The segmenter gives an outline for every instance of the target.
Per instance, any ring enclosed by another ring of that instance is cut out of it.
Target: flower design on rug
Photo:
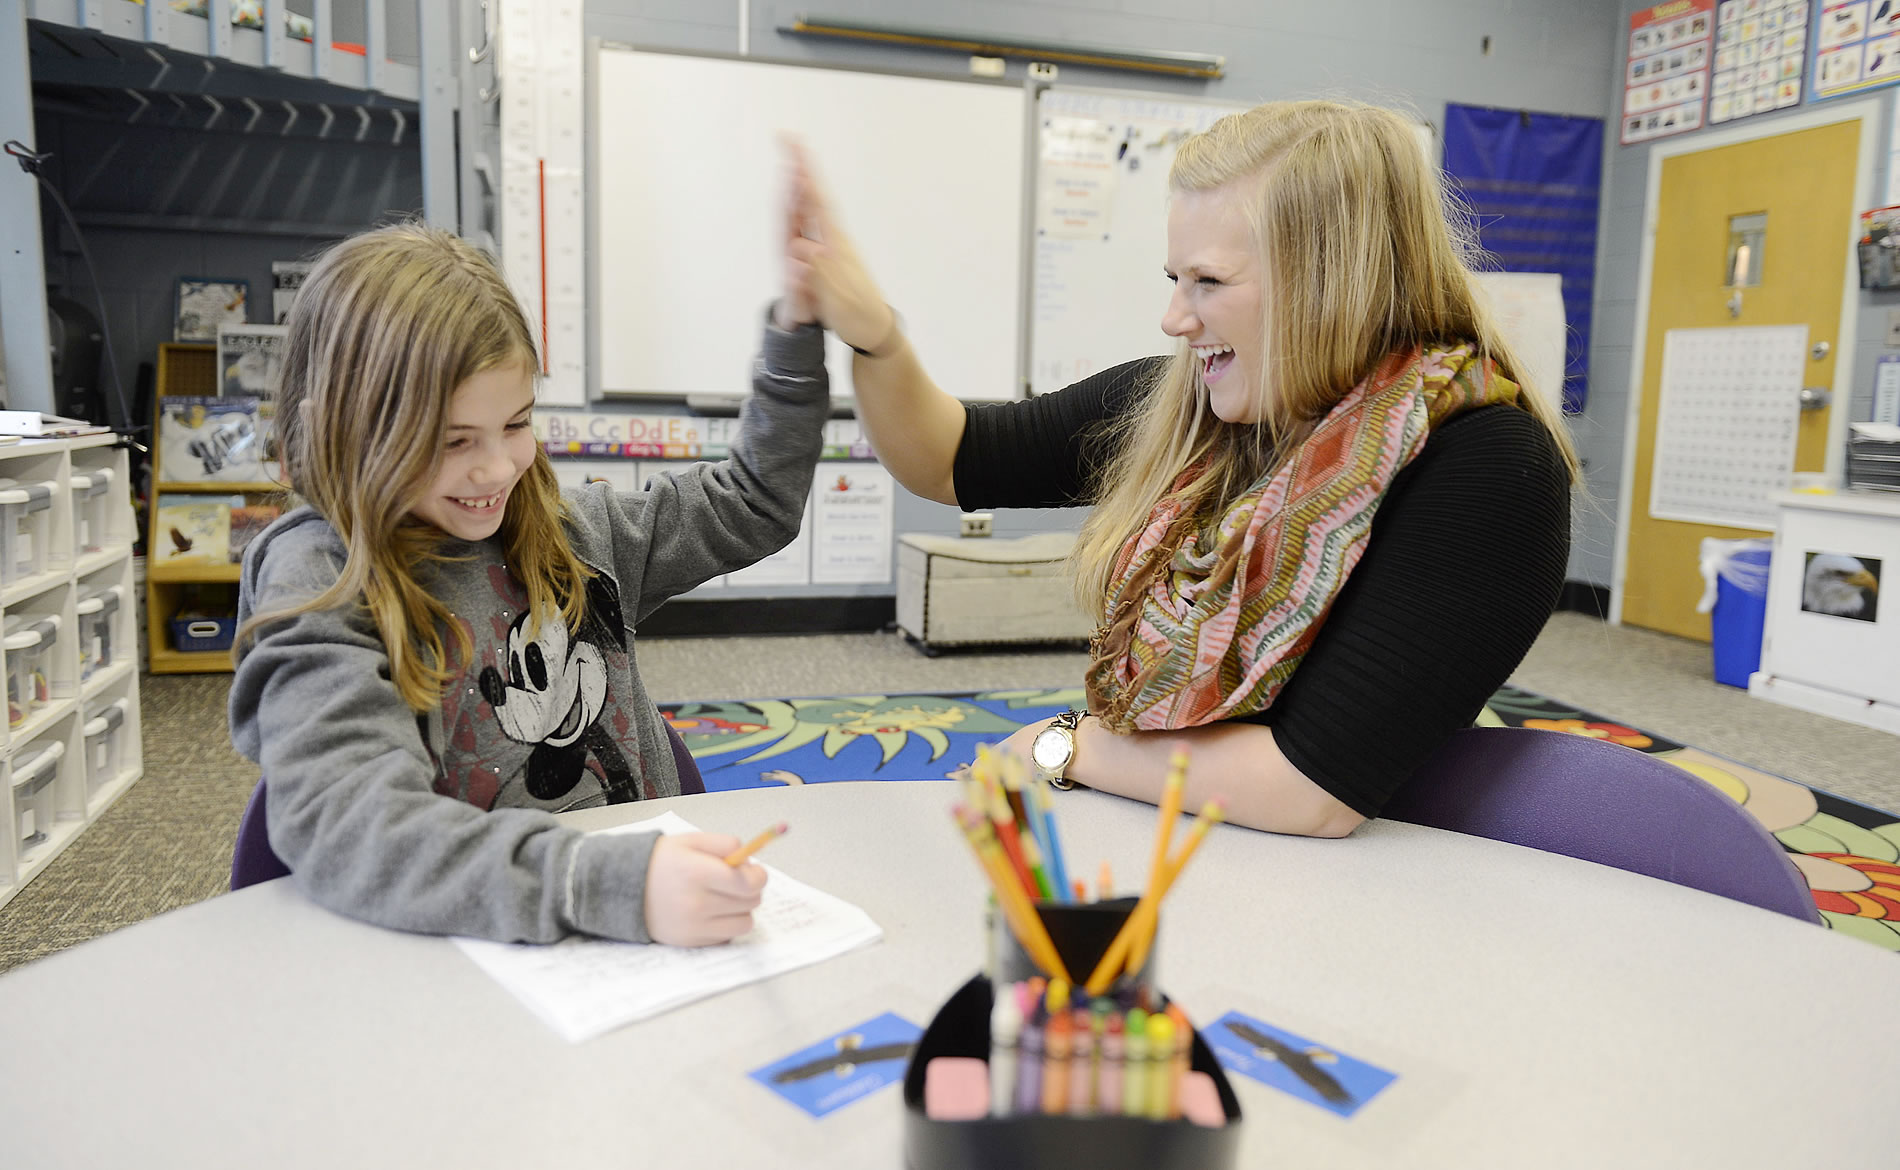
[[[1524,720],[1521,726],[1528,728],[1555,731],[1591,738],[1601,739],[1624,746],[1639,749],[1651,746],[1653,742],[1649,736],[1637,730],[1617,724],[1604,722],[1589,722],[1579,719],[1561,719],[1557,720],[1532,718]]]

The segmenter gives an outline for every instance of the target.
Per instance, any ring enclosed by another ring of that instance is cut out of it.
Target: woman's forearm
[[[880,462],[912,493],[938,502],[955,505],[954,464],[966,422],[964,405],[931,381],[908,342],[899,334],[876,358],[860,354],[854,357],[852,369],[857,416]]]
[[[1366,819],[1306,777],[1279,751],[1271,727],[1245,723],[1222,723],[1176,731],[1115,734],[1090,717],[1076,729],[1076,750],[1066,776],[1081,785],[1152,803],[1159,803],[1172,751],[1177,744],[1187,744],[1191,755],[1182,809],[1191,813],[1216,796],[1226,802],[1226,820],[1265,831],[1317,837],[1344,837]]]

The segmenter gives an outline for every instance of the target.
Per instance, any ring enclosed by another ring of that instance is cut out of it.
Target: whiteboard
[[[1029,379],[1033,393],[1051,392],[1090,374],[1133,359],[1171,352],[1175,345],[1159,327],[1171,289],[1163,274],[1166,258],[1167,177],[1176,146],[1185,137],[1246,106],[1177,101],[1150,95],[1052,88],[1040,92],[1037,109],[1038,151],[1033,287],[1034,298]]]
[[[783,129],[803,137],[840,219],[893,306],[902,314],[914,349],[939,385],[961,398],[994,400],[1019,397],[1026,97],[1018,87],[718,58],[644,52],[602,45],[596,55],[592,105],[596,392],[601,395],[745,394],[766,303],[782,288],[783,169],[777,134]],[[849,351],[832,338],[827,361],[841,392],[848,391]]]
[[[1798,325],[1668,330],[1665,337],[1649,511],[1652,518],[1766,530],[1775,529],[1778,519],[1772,497],[1789,487],[1799,428],[1800,396],[1807,357],[1808,326]]]

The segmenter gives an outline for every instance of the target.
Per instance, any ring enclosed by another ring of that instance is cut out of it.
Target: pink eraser
[[[980,1058],[941,1056],[933,1059],[927,1064],[923,1096],[926,1116],[934,1120],[976,1120],[987,1116],[990,1102],[988,1062]]]
[[[1190,1070],[1184,1077],[1179,1089],[1179,1105],[1183,1117],[1197,1125],[1210,1128],[1223,1128],[1227,1120],[1216,1085],[1208,1073]]]

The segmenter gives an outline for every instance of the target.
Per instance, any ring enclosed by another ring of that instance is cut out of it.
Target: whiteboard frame
[[[609,51],[643,53],[663,56],[931,81],[941,81],[1011,90],[1024,94],[1025,168],[1035,158],[1033,87],[1040,83],[787,59],[747,54],[689,50],[627,42],[595,36],[587,38],[584,98],[584,149],[586,153],[585,210],[586,239],[585,274],[587,300],[586,327],[586,408],[645,403],[703,404],[714,395],[651,391],[624,391],[608,394],[602,391],[602,307],[600,292],[600,158],[601,136],[598,118],[601,53]],[[1023,184],[1026,193],[1019,215],[1017,342],[1010,396],[964,398],[979,403],[1017,401],[1026,397],[1030,319],[1030,249],[1033,243],[1034,175],[1025,171]],[[850,392],[833,377],[833,414],[856,413]],[[729,398],[735,406],[745,395],[744,387],[734,387]]]

